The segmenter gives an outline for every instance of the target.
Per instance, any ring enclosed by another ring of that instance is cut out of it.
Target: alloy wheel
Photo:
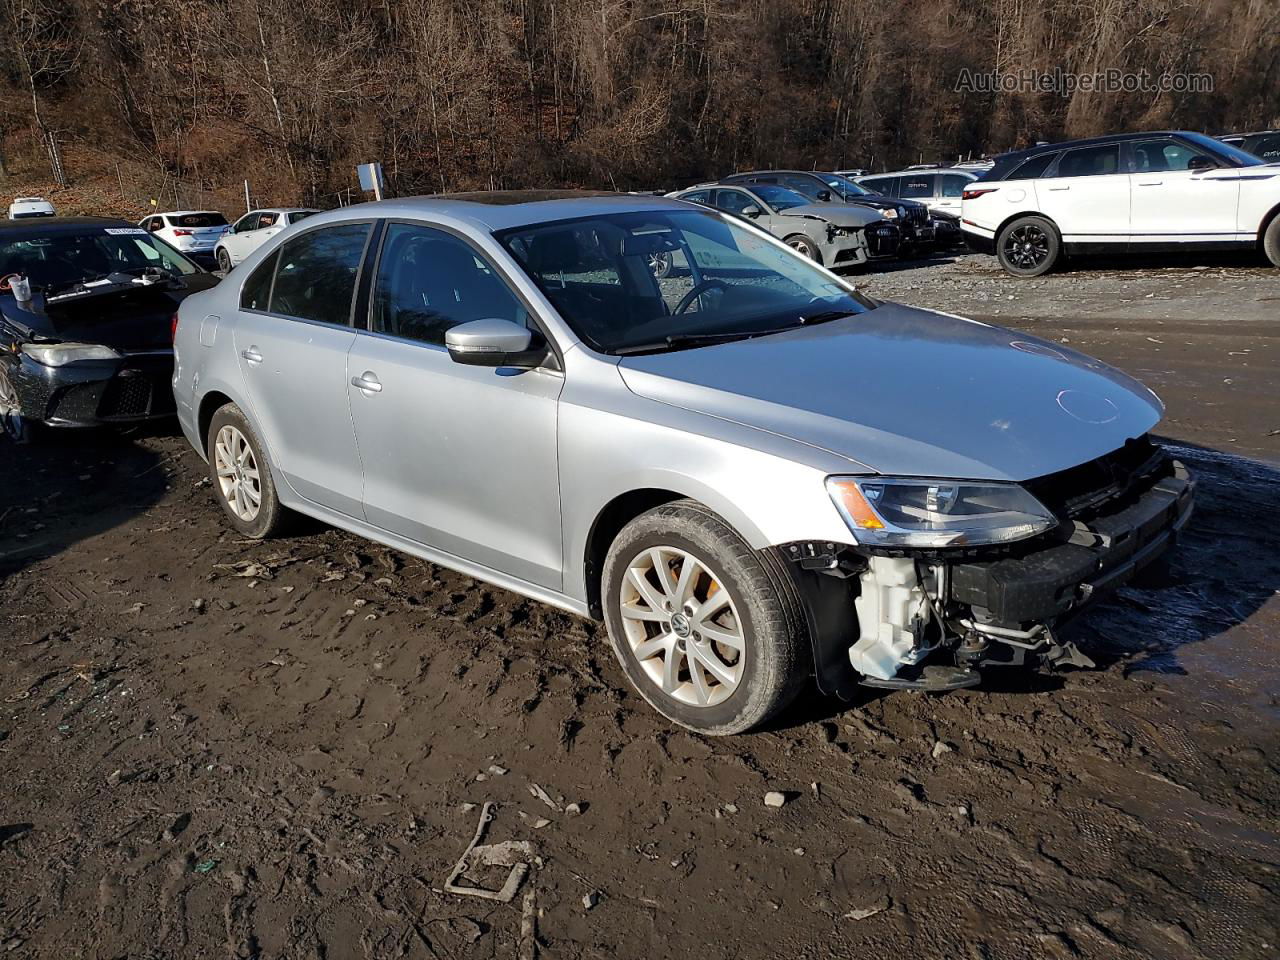
[[[653,683],[674,700],[696,707],[714,706],[728,699],[742,683],[746,661],[746,642],[736,604],[720,577],[706,563],[684,550],[666,546],[648,548],[632,559],[619,589],[620,609],[626,640],[636,661]]]
[[[811,243],[805,238],[799,236],[788,238],[785,242],[791,247],[810,259],[815,259],[815,252]]]
[[[233,425],[223,425],[216,436],[214,448],[214,464],[220,492],[235,515],[242,521],[251,522],[256,518],[261,507],[262,495],[261,477],[252,448],[244,434]]]
[[[1050,239],[1043,229],[1034,224],[1023,224],[1010,231],[1004,242],[1004,251],[1007,261],[1017,268],[1032,269],[1044,263],[1050,252]]]

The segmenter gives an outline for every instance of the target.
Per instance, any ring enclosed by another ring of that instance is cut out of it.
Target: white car
[[[216,243],[229,228],[228,222],[222,213],[215,211],[186,210],[157,213],[143,219],[138,225],[190,258],[206,264],[213,260]]]
[[[1038,276],[1053,268],[1065,253],[1261,249],[1274,265],[1280,266],[1280,163],[1268,163],[1256,156],[1201,134],[1180,131],[1132,133],[1046,145],[1000,156],[992,169],[963,192],[961,227],[973,248],[996,254],[1006,271],[1017,276]]]
[[[56,215],[53,205],[46,199],[39,197],[17,197],[10,205],[8,209],[8,218],[12,220],[42,217],[52,217]]]
[[[855,177],[855,181],[869,190],[890,197],[915,200],[928,206],[931,212],[943,211],[958,217],[961,211],[962,194],[969,185],[980,176],[980,172],[950,168],[920,169],[908,169],[901,171]]]
[[[245,259],[265,241],[288,226],[321,211],[311,208],[264,208],[251,211],[243,216],[218,240],[215,250],[215,256],[219,270],[227,271]]]

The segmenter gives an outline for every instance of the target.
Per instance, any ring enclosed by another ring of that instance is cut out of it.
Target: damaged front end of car
[[[1166,553],[1188,521],[1193,506],[1194,481],[1187,469],[1144,436],[1105,456],[1058,473],[1021,483],[877,477],[832,477],[827,490],[859,542],[856,546],[807,542],[785,544],[783,551],[804,573],[819,686],[825,692],[848,697],[853,685],[940,691],[979,685],[985,668],[1005,666],[1091,666],[1092,662],[1056,629],[1102,593],[1124,583]]]

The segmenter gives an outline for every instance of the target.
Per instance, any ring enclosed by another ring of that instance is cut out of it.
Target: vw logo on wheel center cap
[[[671,627],[673,631],[678,637],[687,638],[692,632],[690,621],[686,615],[682,613],[675,613],[671,619]]]

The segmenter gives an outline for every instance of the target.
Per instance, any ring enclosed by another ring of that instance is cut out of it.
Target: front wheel
[[[1280,214],[1271,221],[1263,236],[1263,251],[1273,266],[1280,267]]]
[[[619,534],[607,554],[602,588],[607,624],[614,651],[630,682],[651,705],[674,722],[708,735],[734,735],[759,725],[791,703],[806,680],[811,667],[806,622],[795,582],[784,561],[772,553],[755,551],[719,517],[697,502],[685,500],[661,506],[633,520]]]
[[[1047,219],[1035,216],[1024,216],[1011,221],[999,234],[996,245],[997,255],[1003,268],[1012,275],[1022,277],[1037,277],[1053,269],[1061,256],[1061,240],[1057,230]]]
[[[784,242],[788,245],[814,262],[821,264],[821,254],[816,244],[809,238],[800,234],[796,234],[786,238]]]
[[[216,259],[219,269],[223,272],[229,272],[232,268],[230,257],[228,251],[224,248],[219,247],[216,251]]]

